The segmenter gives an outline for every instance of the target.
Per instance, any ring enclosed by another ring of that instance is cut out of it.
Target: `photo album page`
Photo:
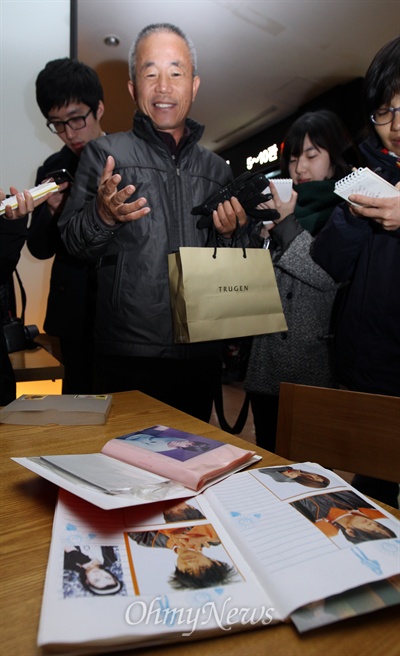
[[[336,474],[313,463],[303,463],[290,466],[271,467],[239,472],[210,487],[202,494],[185,499],[165,500],[145,505],[106,511],[61,489],[55,515],[39,632],[39,643],[46,653],[100,653],[111,649],[206,637],[210,635],[271,625],[291,618],[301,631],[400,602],[399,583],[399,521],[356,491]]]

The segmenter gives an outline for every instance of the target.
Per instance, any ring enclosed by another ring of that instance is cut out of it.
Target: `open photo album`
[[[355,490],[336,474],[313,463],[254,469],[233,474],[196,496],[107,511],[61,489],[56,510],[41,614],[38,643],[45,654],[93,654],[201,638],[254,628],[268,627],[278,622],[292,621],[300,632],[400,602],[399,541],[399,523],[396,518]]]
[[[110,439],[103,447],[100,453],[32,456],[12,459],[50,481],[92,503],[106,510],[194,495],[227,476],[260,460],[254,451],[167,426],[156,425]]]

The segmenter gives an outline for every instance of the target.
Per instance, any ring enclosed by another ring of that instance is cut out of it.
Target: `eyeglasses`
[[[92,111],[90,108],[86,115],[82,116],[77,116],[73,117],[68,120],[64,121],[59,120],[49,121],[48,120],[46,124],[50,131],[56,134],[61,134],[65,132],[65,126],[69,126],[72,130],[76,130],[83,129],[86,125],[86,120],[89,115]]]
[[[400,112],[400,107],[395,108],[393,107],[389,107],[387,108],[383,108],[375,111],[370,117],[372,122],[377,125],[384,125],[390,123],[394,120],[396,112]]]

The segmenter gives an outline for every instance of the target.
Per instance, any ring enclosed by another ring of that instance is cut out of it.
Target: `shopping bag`
[[[179,251],[168,256],[171,305],[174,329],[174,339],[176,343],[187,343],[234,338],[276,332],[286,331],[287,327],[277,286],[269,250],[263,249],[181,247]]]

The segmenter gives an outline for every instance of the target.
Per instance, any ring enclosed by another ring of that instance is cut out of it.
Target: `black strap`
[[[22,309],[21,312],[21,321],[22,325],[25,325],[25,321],[26,299],[26,293],[22,283],[22,281],[18,272],[17,269],[14,270],[20,288],[21,298]]]
[[[216,412],[221,429],[231,434],[236,435],[241,433],[247,420],[250,401],[250,397],[247,391],[240,411],[237,419],[233,427],[228,424],[224,416],[223,399],[222,383],[218,385],[215,393],[214,402]]]

